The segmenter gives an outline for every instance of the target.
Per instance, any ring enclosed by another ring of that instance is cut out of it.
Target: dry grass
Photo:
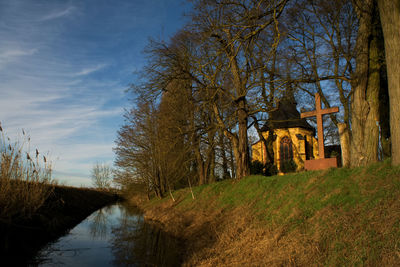
[[[12,221],[29,218],[39,209],[52,191],[51,172],[51,166],[46,157],[41,155],[37,149],[34,156],[29,155],[29,144],[30,138],[24,134],[25,141],[12,143],[10,139],[6,137],[0,125],[1,136],[0,137],[0,219],[3,221]]]
[[[363,168],[330,170],[322,172],[308,172],[279,177],[250,177],[236,183],[227,181],[199,187],[193,189],[197,199],[192,200],[190,191],[185,189],[174,192],[175,202],[168,198],[139,204],[145,211],[145,218],[160,221],[164,226],[164,230],[185,240],[186,254],[184,260],[184,266],[399,266],[400,256],[400,168],[392,167],[388,161]]]

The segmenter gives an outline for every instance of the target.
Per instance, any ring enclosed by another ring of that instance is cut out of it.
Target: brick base
[[[311,160],[306,160],[305,163],[305,169],[308,170],[321,170],[331,168],[333,167],[334,168],[338,167],[338,160],[335,156],[335,158],[327,158]]]

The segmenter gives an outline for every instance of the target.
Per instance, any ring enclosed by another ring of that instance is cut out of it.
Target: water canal
[[[49,244],[38,253],[35,260],[39,266],[180,266],[180,255],[181,249],[179,241],[162,231],[160,227],[146,222],[138,209],[123,203],[119,203],[114,205],[103,208],[95,212],[75,227],[66,235],[60,238],[55,242]]]

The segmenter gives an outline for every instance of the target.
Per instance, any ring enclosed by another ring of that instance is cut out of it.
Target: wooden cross
[[[324,147],[324,143],[323,122],[323,118],[322,120],[323,115],[333,113],[339,112],[339,108],[337,107],[333,107],[325,109],[321,109],[321,101],[319,93],[315,93],[315,100],[316,110],[308,112],[305,112],[301,113],[301,118],[304,118],[316,116],[317,120],[318,141],[319,149],[319,158],[321,159],[325,158]]]

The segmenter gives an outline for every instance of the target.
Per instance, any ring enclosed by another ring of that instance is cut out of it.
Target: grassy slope
[[[189,189],[185,189],[174,192],[176,203],[169,198],[152,201],[142,205],[147,218],[161,221],[167,230],[187,240],[186,263],[192,265],[306,265],[352,266],[357,265],[397,265],[400,261],[400,167],[392,168],[387,161],[363,168],[349,169],[334,169],[316,172],[308,172],[272,177],[252,176],[235,183],[225,181],[193,188],[196,199],[192,199]]]

